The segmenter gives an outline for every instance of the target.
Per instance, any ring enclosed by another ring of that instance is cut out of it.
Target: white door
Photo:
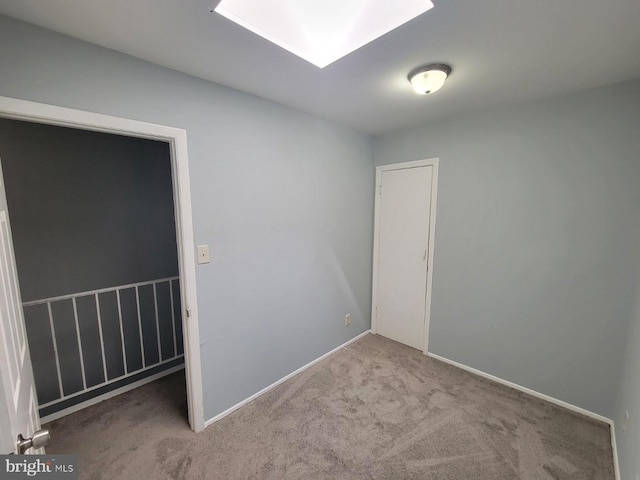
[[[377,226],[376,277],[374,302],[375,328],[376,333],[421,350],[425,348],[426,325],[427,279],[429,247],[432,182],[434,166],[399,167],[395,169],[386,169],[379,172],[378,196],[376,204]]]
[[[0,453],[18,453],[16,442],[19,433],[26,438],[31,437],[40,427],[32,368],[27,342],[11,234],[4,184],[0,165],[0,375],[0,449]],[[30,449],[25,453],[39,453]]]

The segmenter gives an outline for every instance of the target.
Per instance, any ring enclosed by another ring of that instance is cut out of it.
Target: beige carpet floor
[[[47,452],[80,454],[80,479],[280,479],[387,479],[482,480],[486,479],[567,480],[589,479],[604,480],[614,479],[610,434],[608,426],[423,356],[421,352],[376,335],[368,335],[286,382],[197,435],[189,430],[186,421],[184,375],[175,374],[48,424],[54,440]]]

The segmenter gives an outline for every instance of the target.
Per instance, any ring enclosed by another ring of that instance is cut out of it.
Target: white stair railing
[[[174,361],[184,355],[177,350],[183,339],[176,332],[176,321],[181,322],[182,318],[176,318],[174,306],[179,299],[174,299],[174,282],[178,282],[179,276],[160,279],[70,294],[25,302],[22,303],[25,310],[38,305],[46,305],[55,359],[58,386],[60,394],[59,398],[39,405],[41,409],[78,396],[132,376]],[[63,386],[60,356],[52,308],[52,304],[68,300],[72,302],[77,344],[79,355],[83,389],[65,394]],[[85,366],[83,345],[77,307],[77,299],[93,296],[97,318],[104,382],[87,386],[87,374]],[[109,378],[107,370],[107,359],[101,314],[100,294],[115,292],[117,301],[117,308],[124,374]],[[143,367],[129,370],[125,339],[121,301],[121,291],[135,289],[138,340],[140,344],[140,353]],[[140,287],[153,286],[153,294],[156,338],[158,353],[158,361],[150,361],[145,353],[145,339],[143,335],[143,328],[140,301]],[[173,356],[163,358],[161,342],[161,332],[159,318],[157,285],[168,283],[169,289],[171,312],[171,321],[173,341]]]

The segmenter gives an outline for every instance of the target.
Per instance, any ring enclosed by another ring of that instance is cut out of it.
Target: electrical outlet
[[[350,324],[351,318],[351,314],[346,314],[345,317],[345,326],[349,326]]]
[[[628,410],[625,410],[624,419],[622,425],[622,431],[625,432],[628,426],[630,415]]]

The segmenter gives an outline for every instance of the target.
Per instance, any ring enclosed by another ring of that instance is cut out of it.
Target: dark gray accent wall
[[[0,118],[0,150],[23,302],[27,302],[100,289],[178,276],[176,237],[169,144],[162,142]],[[174,319],[181,323],[180,309],[176,312],[171,309],[173,293],[175,304],[179,305],[178,281],[151,284],[133,288],[101,293],[76,297],[75,304],[71,298],[24,307],[24,311],[38,398],[41,405],[57,402],[40,409],[43,416],[122,386],[125,377],[139,379],[173,366],[175,362],[143,371],[175,357],[178,344],[182,344],[181,329],[173,327]],[[69,394],[75,397],[58,401]],[[90,389],[112,382],[94,391]]]
[[[375,138],[375,157],[378,165],[439,156],[440,161],[430,337],[431,352],[612,418],[628,328],[638,296],[638,233],[640,205],[640,81],[633,82],[454,118]]]
[[[209,419],[368,329],[370,320],[374,172],[371,137],[293,109],[4,17],[0,19],[0,95],[35,101],[182,128],[187,132],[195,243],[211,245],[211,264],[197,266],[197,291],[205,419]],[[351,313],[351,327],[344,328],[344,314]]]
[[[178,275],[173,197],[169,145],[162,142],[0,118],[0,154],[5,180],[23,301],[28,301]]]

